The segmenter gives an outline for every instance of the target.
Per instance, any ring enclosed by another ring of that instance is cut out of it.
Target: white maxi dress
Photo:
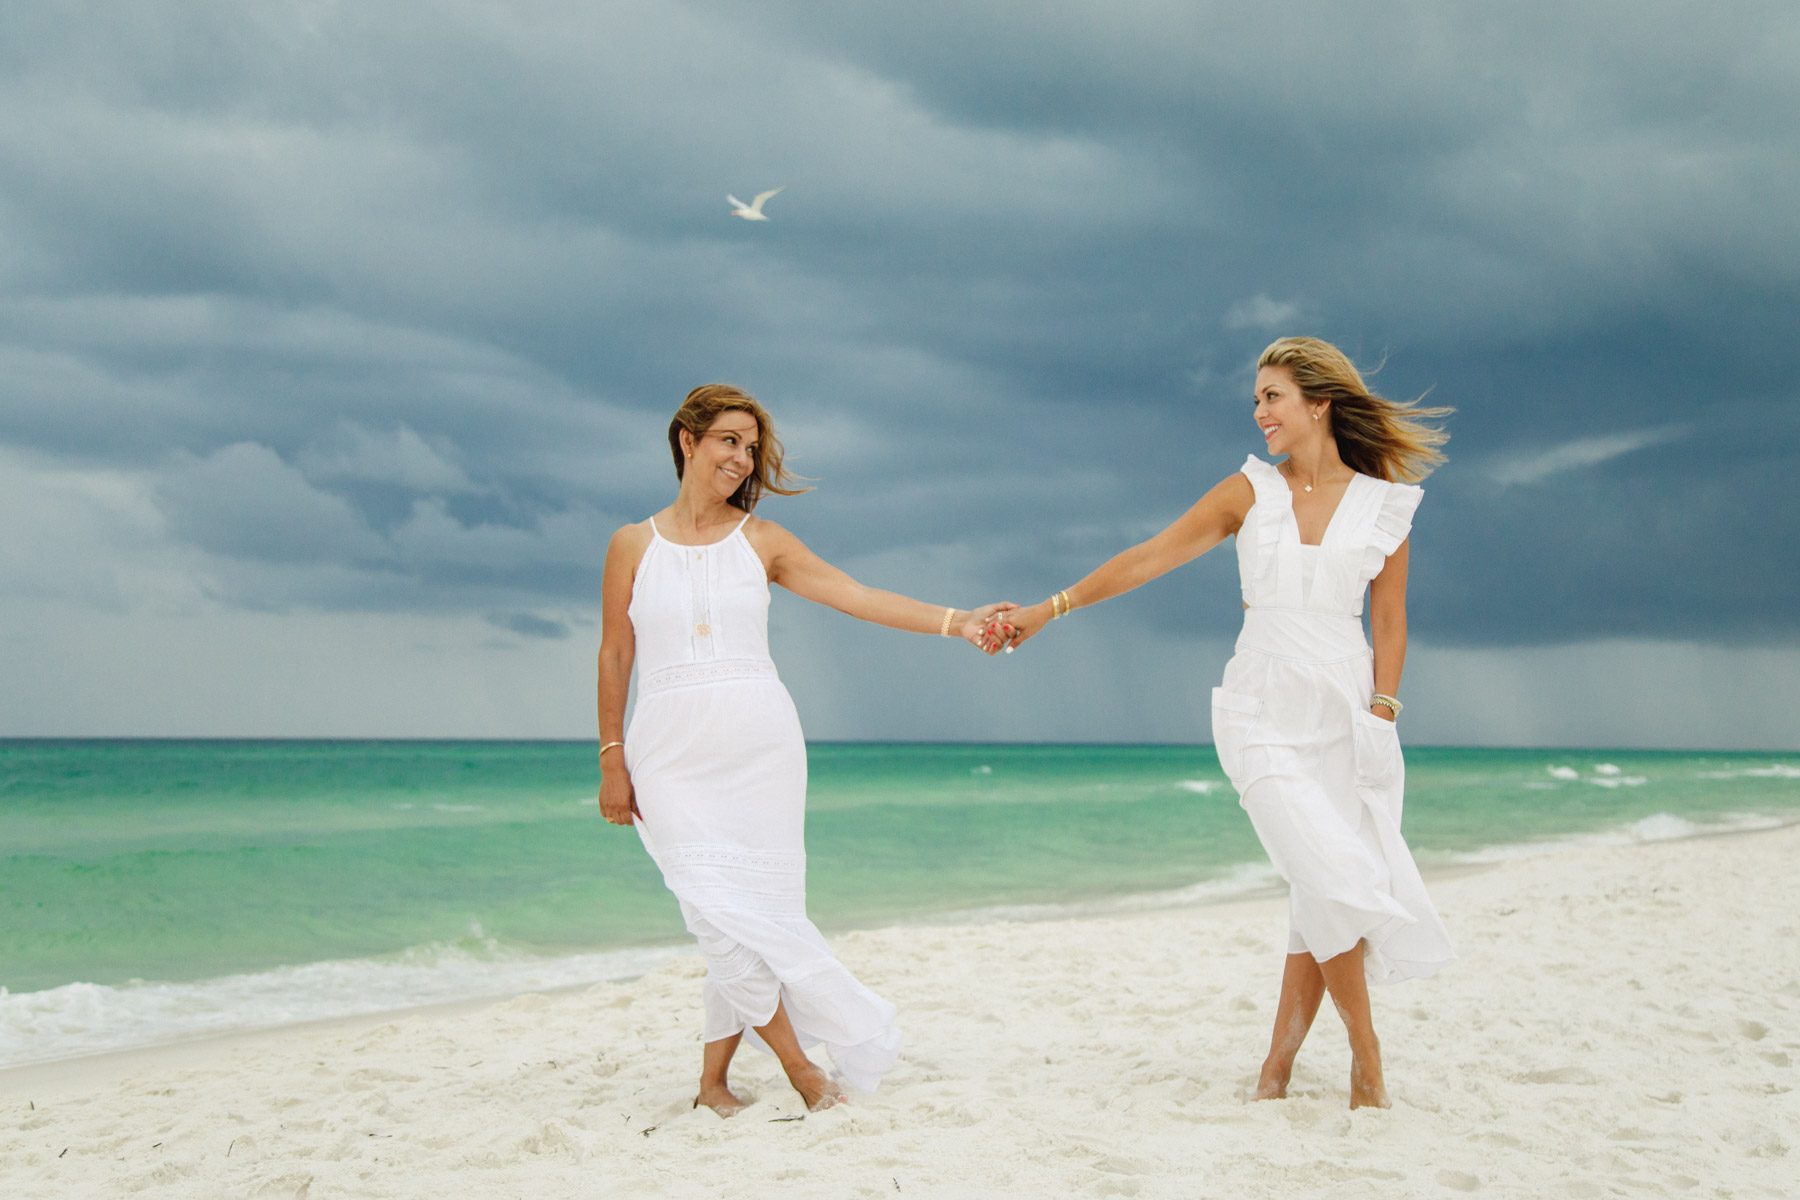
[[[1433,907],[1401,831],[1405,767],[1395,724],[1370,713],[1373,662],[1361,619],[1366,588],[1407,536],[1423,490],[1358,474],[1352,479],[1318,546],[1302,546],[1288,482],[1274,466],[1251,455],[1243,467],[1256,496],[1236,539],[1246,619],[1233,656],[1213,697],[1213,735],[1220,761],[1271,860],[1290,887],[1290,952],[1328,961],[1366,940],[1365,973],[1372,984],[1432,975],[1455,958],[1445,926]]]
[[[895,1008],[856,980],[836,958],[806,914],[804,828],[808,760],[797,713],[769,655],[766,618],[770,599],[766,569],[739,526],[721,542],[689,547],[664,540],[652,521],[653,539],[637,569],[628,613],[634,628],[637,698],[624,749],[640,815],[636,827],[705,956],[704,1041],[712,1042],[740,1033],[766,1051],[754,1028],[766,1024],[782,1002],[803,1048],[824,1042],[838,1075],[858,1090],[873,1091],[896,1057],[901,1036],[893,1023]]]

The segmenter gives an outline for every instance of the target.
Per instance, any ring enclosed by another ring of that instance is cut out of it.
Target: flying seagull
[[[766,221],[770,219],[762,212],[763,204],[770,198],[785,189],[783,186],[758,194],[750,205],[746,205],[734,196],[728,194],[727,201],[733,206],[731,214],[747,220],[758,221]]]

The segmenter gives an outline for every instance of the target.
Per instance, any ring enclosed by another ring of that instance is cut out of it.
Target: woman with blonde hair
[[[1212,731],[1220,761],[1272,862],[1289,884],[1289,940],[1273,1036],[1254,1094],[1259,1100],[1285,1097],[1293,1062],[1327,990],[1345,1023],[1352,1053],[1350,1107],[1388,1106],[1366,984],[1430,976],[1455,957],[1400,831],[1404,767],[1395,725],[1407,634],[1405,596],[1411,522],[1423,490],[1414,483],[1440,462],[1447,434],[1429,423],[1452,410],[1396,403],[1371,392],[1350,359],[1326,341],[1296,337],[1275,341],[1259,357],[1253,413],[1274,464],[1254,456],[1161,533],[1111,559],[1076,584],[1041,603],[991,618],[993,630],[1017,645],[1060,616],[1135,588],[1192,560],[1235,534],[1245,612],[1243,629],[1212,704]],[[1367,590],[1372,648],[1360,621]]]
[[[736,388],[713,383],[690,391],[667,431],[680,491],[672,504],[651,518],[619,529],[609,544],[602,587],[603,639],[597,661],[602,813],[610,823],[635,825],[705,956],[703,1069],[696,1103],[729,1117],[745,1106],[728,1086],[728,1067],[742,1037],[774,1054],[810,1110],[817,1111],[845,1098],[805,1050],[823,1041],[842,1080],[871,1092],[898,1052],[893,1006],[857,981],[836,959],[806,914],[803,830],[807,765],[799,718],[768,653],[767,616],[770,582],[858,618],[912,632],[965,638],[992,655],[1000,644],[983,626],[1004,604],[963,612],[863,586],[820,558],[784,527],[752,515],[762,494],[796,495],[772,421],[758,401]],[[629,731],[624,727],[628,685],[635,664],[638,696]]]

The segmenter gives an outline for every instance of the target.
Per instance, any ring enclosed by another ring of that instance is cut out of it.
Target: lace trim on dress
[[[649,695],[679,688],[698,687],[722,682],[746,680],[779,680],[773,661],[758,659],[723,659],[675,665],[656,671],[638,680],[639,695]]]
[[[806,858],[804,851],[794,852],[767,850],[749,850],[727,845],[711,844],[690,844],[663,848],[658,857],[670,866],[712,866],[782,873],[804,871]]]
[[[805,852],[754,850],[723,844],[691,843],[659,850],[658,861],[667,882],[686,903],[722,929],[729,929],[729,914],[756,914],[759,918],[805,922]]]

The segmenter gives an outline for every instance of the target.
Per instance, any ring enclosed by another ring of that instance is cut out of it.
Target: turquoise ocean
[[[229,1032],[625,977],[689,949],[677,912],[635,834],[598,817],[593,743],[479,742],[0,740],[0,1067]],[[825,931],[909,922],[970,921],[1116,911],[1229,898],[1279,886],[1209,746],[822,744],[809,746],[809,911]],[[1409,748],[1405,831],[1424,868],[1487,862],[1575,842],[1616,844],[1800,822],[1800,754]]]

